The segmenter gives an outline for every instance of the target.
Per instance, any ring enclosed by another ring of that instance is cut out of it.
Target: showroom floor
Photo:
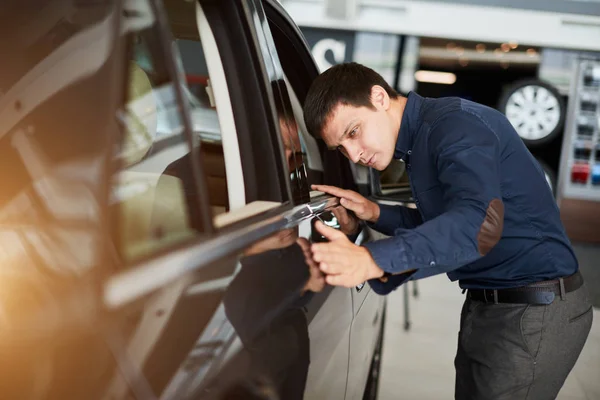
[[[459,316],[464,298],[456,283],[451,282],[443,275],[426,279],[418,282],[419,298],[410,298],[410,309],[412,325],[409,332],[404,332],[403,295],[402,289],[396,290],[389,297],[379,396],[380,400],[404,399],[411,400],[434,400],[453,399],[455,374],[453,363],[459,326]],[[600,398],[600,309],[594,309],[594,324],[586,345],[575,367],[566,382],[558,398],[560,400],[595,400]]]

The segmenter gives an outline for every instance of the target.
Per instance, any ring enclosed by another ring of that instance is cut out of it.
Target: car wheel
[[[556,173],[544,162],[539,159],[536,158],[536,159],[540,165],[545,175],[546,180],[550,188],[553,195],[553,196],[557,196],[555,195],[556,185]]]
[[[387,301],[384,305],[382,313],[382,319],[380,331],[370,367],[369,374],[363,397],[363,400],[373,400],[377,399],[381,360],[383,345],[383,341],[385,326],[385,322],[387,305]]]
[[[499,110],[504,113],[527,146],[538,146],[551,141],[559,135],[563,127],[566,111],[564,102],[559,92],[551,85],[539,80],[522,80],[506,88],[499,102]]]

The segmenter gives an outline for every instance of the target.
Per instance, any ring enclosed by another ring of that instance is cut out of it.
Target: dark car
[[[310,190],[310,184],[322,183],[360,190],[349,162],[306,133],[301,107],[318,70],[297,27],[275,0],[60,0],[52,1],[8,0],[0,7],[0,71],[0,272],[0,355],[2,362],[0,389],[3,398],[20,399],[358,399],[375,396],[385,303],[366,283],[350,289],[328,287],[310,255],[310,242],[325,240],[312,228],[316,219],[342,230],[357,244],[373,239],[373,233],[362,224],[357,230],[340,223],[338,200]]]

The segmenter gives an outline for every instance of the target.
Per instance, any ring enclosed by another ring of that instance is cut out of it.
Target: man
[[[578,263],[560,220],[559,211],[541,169],[506,118],[493,109],[458,98],[427,99],[411,92],[407,97],[399,96],[375,71],[355,63],[333,66],[317,78],[308,93],[304,108],[305,125],[312,134],[323,139],[330,149],[337,149],[353,162],[382,171],[395,159],[404,159],[417,209],[379,205],[352,191],[326,186],[313,188],[340,197],[342,205],[375,229],[392,237],[361,246],[353,245],[342,233],[320,224],[316,228],[331,241],[312,245],[313,257],[331,285],[352,287],[367,280],[377,293],[387,294],[408,279],[419,279],[444,272],[468,292],[462,313],[457,354],[455,359],[456,377],[455,398],[460,399],[554,399],[578,357],[587,338],[592,322],[591,304],[578,269]]]

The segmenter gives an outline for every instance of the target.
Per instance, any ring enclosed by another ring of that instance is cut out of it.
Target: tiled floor
[[[410,297],[411,330],[404,332],[403,295],[402,288],[392,293],[389,298],[379,395],[380,400],[402,399],[411,400],[441,400],[454,398],[454,381],[455,373],[453,364],[456,348],[460,312],[464,298],[456,283],[451,283],[445,275],[418,281],[420,296],[416,299]],[[577,363],[566,382],[558,398],[562,400],[600,400],[600,310],[594,309],[594,324],[586,345]]]

